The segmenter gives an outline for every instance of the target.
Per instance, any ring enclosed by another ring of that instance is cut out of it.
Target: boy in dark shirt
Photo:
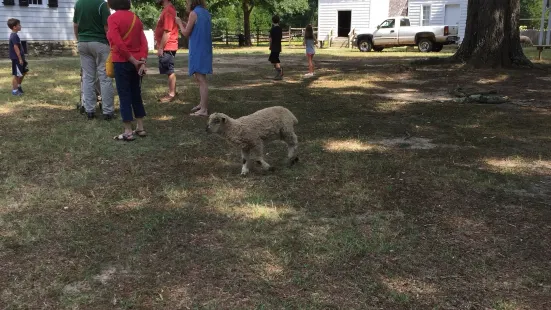
[[[279,24],[280,20],[279,16],[275,15],[272,19],[273,24],[270,33],[270,48],[271,52],[269,58],[269,60],[273,65],[277,73],[274,79],[277,80],[281,80],[283,76],[283,72],[280,65],[280,61],[279,56],[282,49],[281,45],[282,37],[282,30]]]
[[[8,19],[7,26],[13,31],[10,35],[9,42],[9,55],[12,62],[12,73],[13,77],[12,88],[12,95],[16,96],[20,96],[23,94],[23,90],[21,86],[24,76],[28,72],[27,63],[24,56],[24,51],[21,44],[21,41],[17,33],[21,30],[21,22],[17,19]]]

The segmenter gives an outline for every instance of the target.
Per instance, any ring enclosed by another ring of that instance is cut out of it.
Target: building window
[[[28,3],[30,7],[35,6],[39,7],[43,7],[47,6],[47,0],[28,0]]]
[[[430,25],[430,21],[431,7],[430,5],[422,5],[421,16],[421,25],[424,26],[428,26]]]

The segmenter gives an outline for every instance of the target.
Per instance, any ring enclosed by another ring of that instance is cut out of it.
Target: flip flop
[[[121,141],[127,141],[125,142],[134,141],[135,139],[135,137],[131,134],[124,134],[124,133],[114,137],[114,140]]]
[[[190,116],[199,117],[207,117],[209,116],[207,112],[207,114],[195,112],[196,113],[191,113]]]
[[[133,135],[136,135],[140,137],[146,137],[147,135],[146,131],[144,130],[134,130],[133,133]]]
[[[199,105],[194,107],[191,109],[192,114],[193,113],[199,111],[201,107]]]

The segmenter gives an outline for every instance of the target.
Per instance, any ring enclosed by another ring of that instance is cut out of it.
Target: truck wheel
[[[373,49],[375,52],[382,52],[384,49],[384,47],[380,46],[374,46]]]
[[[433,50],[433,43],[430,39],[426,38],[422,38],[418,43],[418,47],[420,52],[425,52],[423,53],[430,52]]]
[[[364,39],[362,41],[361,39],[358,43],[359,50],[362,52],[370,52],[372,49],[372,45],[370,40]]]
[[[443,44],[439,43],[435,43],[434,42],[432,51],[435,52],[440,52],[443,48]]]

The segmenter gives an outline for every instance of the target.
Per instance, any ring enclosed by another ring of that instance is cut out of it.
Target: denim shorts
[[[163,74],[170,75],[174,73],[176,51],[164,51],[163,55],[159,58],[159,70],[160,74]]]

